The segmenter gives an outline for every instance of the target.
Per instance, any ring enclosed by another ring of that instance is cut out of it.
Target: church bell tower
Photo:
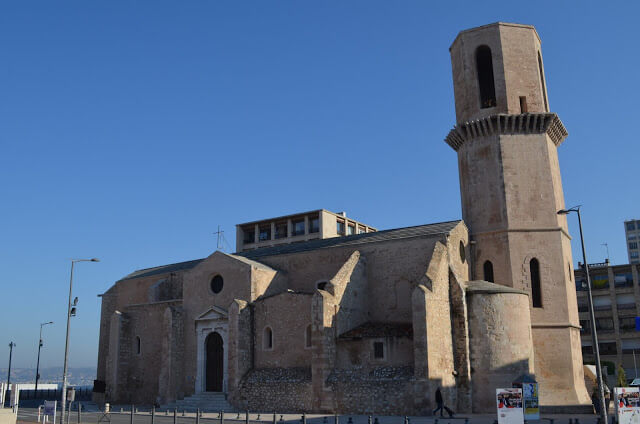
[[[450,49],[452,65],[457,123],[446,138],[446,142],[458,153],[463,218],[470,231],[472,246],[472,279],[489,281],[526,291],[530,296],[530,309],[535,360],[534,369],[540,388],[540,401],[543,406],[582,405],[590,402],[584,383],[579,323],[569,235],[565,216],[558,215],[556,211],[565,208],[557,150],[568,134],[558,116],[550,112],[539,37],[534,27],[526,25],[496,23],[463,31],[455,39]]]

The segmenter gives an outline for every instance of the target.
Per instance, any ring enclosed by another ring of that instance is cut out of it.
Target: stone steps
[[[207,392],[203,393],[198,393],[180,400],[175,401],[161,407],[162,410],[175,410],[176,408],[180,412],[184,411],[189,412],[194,412],[199,409],[202,412],[217,412],[221,411],[230,412],[235,412],[235,408],[229,404],[224,393],[218,393]]]

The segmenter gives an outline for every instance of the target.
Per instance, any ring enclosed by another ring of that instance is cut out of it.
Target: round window
[[[460,254],[460,258],[463,263],[464,263],[466,259],[466,255],[464,243],[461,241],[460,240],[459,246]]]
[[[212,278],[210,285],[211,289],[211,291],[216,294],[220,293],[223,288],[223,280],[222,276],[218,275],[217,275]]]

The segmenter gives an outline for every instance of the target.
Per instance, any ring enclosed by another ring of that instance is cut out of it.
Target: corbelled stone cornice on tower
[[[522,114],[498,114],[454,126],[445,139],[446,143],[449,144],[456,152],[466,142],[479,137],[486,137],[494,135],[525,134],[538,134],[547,133],[557,147],[560,145],[568,135],[567,131],[559,117],[554,113],[526,113]]]

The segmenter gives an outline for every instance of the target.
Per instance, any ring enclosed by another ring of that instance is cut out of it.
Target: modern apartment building
[[[345,212],[335,213],[323,209],[240,224],[236,225],[236,252],[242,252],[264,247],[268,247],[292,243],[303,242],[313,240],[367,233],[377,231],[375,228],[347,217]]]
[[[634,351],[640,369],[640,331],[636,330],[635,318],[640,315],[640,285],[639,281],[640,265],[634,264],[618,265],[612,266],[608,261],[603,263],[589,265],[596,324],[601,360],[614,362],[624,366],[628,379],[635,377]],[[594,360],[588,304],[586,280],[581,265],[579,269],[574,271],[577,292],[579,319],[580,319],[583,360],[589,362]]]
[[[629,264],[640,264],[640,251],[639,247],[640,241],[640,220],[630,220],[624,222],[627,247],[628,252]]]

